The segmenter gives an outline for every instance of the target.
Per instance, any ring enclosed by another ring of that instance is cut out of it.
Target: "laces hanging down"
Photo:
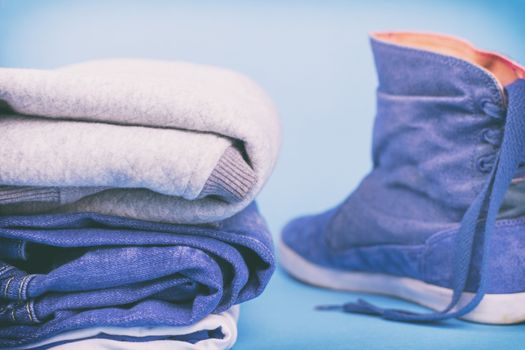
[[[484,297],[487,281],[487,271],[490,254],[490,245],[491,237],[498,213],[510,184],[519,166],[525,160],[525,79],[518,79],[507,87],[508,101],[507,114],[502,143],[494,165],[487,181],[478,195],[463,216],[458,234],[455,239],[454,261],[452,286],[453,294],[450,303],[444,310],[427,313],[417,313],[403,310],[382,308],[369,303],[361,299],[342,305],[329,305],[316,307],[320,310],[339,310],[344,312],[374,315],[391,320],[409,322],[434,322],[465,315],[474,310]],[[480,229],[481,247],[481,262],[479,274],[479,284],[474,296],[465,305],[460,305],[460,299],[465,289],[470,270],[475,243],[476,229]]]

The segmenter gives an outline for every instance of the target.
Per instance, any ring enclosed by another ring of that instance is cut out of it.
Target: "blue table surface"
[[[499,51],[525,63],[525,1],[416,1],[276,1],[130,1],[0,0],[0,66],[46,68],[91,59],[109,57],[139,57],[191,61],[228,67],[246,73],[264,87],[276,102],[282,119],[284,139],[280,160],[273,176],[259,197],[260,206],[276,238],[285,222],[294,216],[323,210],[340,202],[358,183],[371,166],[370,155],[371,133],[375,109],[374,99],[376,78],[366,33],[383,30],[412,30],[441,32],[463,37],[483,48]],[[265,293],[242,307],[238,342],[235,349],[489,349],[525,349],[525,325],[503,326],[485,326],[455,320],[439,325],[418,325],[389,322],[371,317],[313,311],[315,304],[342,303],[363,295],[324,290],[304,285],[290,278],[279,268]],[[390,307],[419,308],[401,301],[379,296],[364,296],[368,300]]]

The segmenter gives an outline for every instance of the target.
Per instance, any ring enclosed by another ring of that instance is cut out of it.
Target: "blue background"
[[[141,57],[199,62],[224,66],[246,73],[264,87],[274,99],[280,111],[285,137],[281,156],[274,175],[260,196],[259,202],[276,237],[284,223],[293,216],[323,210],[341,201],[358,183],[371,166],[370,155],[371,133],[375,107],[374,96],[376,80],[367,34],[371,31],[394,30],[436,31],[463,37],[483,48],[499,51],[525,63],[525,1],[417,1],[413,0],[352,2],[334,1],[267,1],[263,2],[231,1],[48,1],[0,0],[0,66],[49,68],[84,60],[108,57]],[[525,326],[485,326],[455,320],[442,325],[415,325],[395,323],[369,317],[312,311],[316,304],[340,303],[357,298],[356,294],[322,290],[295,282],[279,269],[263,296],[243,306],[239,328],[240,334],[236,349],[495,349],[525,349]],[[367,296],[368,300],[393,307],[417,308],[401,301],[377,296]]]

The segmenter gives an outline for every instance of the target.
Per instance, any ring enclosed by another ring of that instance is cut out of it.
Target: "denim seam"
[[[422,274],[424,275],[426,271],[427,267],[426,262],[431,254],[433,249],[437,246],[444,240],[448,238],[457,234],[459,227],[444,230],[436,233],[430,236],[424,244],[424,248],[422,254]],[[525,226],[525,217],[521,217],[517,219],[509,219],[500,221],[495,224],[494,228],[510,228],[522,226]],[[477,222],[483,222],[482,220]]]
[[[22,300],[22,296],[23,286],[25,282],[27,279],[28,275],[27,275],[22,278],[23,279],[19,282],[17,298],[18,300]]]
[[[0,268],[0,276],[1,276],[6,273],[16,268],[12,267],[14,266],[8,265],[6,263],[6,265]]]
[[[5,299],[9,299],[8,294],[8,290],[11,283],[15,277],[16,276],[11,276],[6,282],[6,283],[4,287],[4,295]]]
[[[431,246],[435,245],[444,239],[458,232],[459,227],[453,227],[455,228],[450,228],[436,233],[430,236],[425,243],[425,245]],[[495,228],[509,228],[521,226],[525,226],[525,217],[521,217],[516,219],[511,219],[501,220],[495,224]],[[482,220],[477,222],[480,223],[484,221]]]
[[[272,250],[265,246],[261,241],[249,236],[243,236],[243,240],[251,242],[253,244],[250,248],[257,247],[253,250],[261,250],[260,254],[266,254],[266,256],[272,255]],[[226,242],[232,244],[240,244],[235,239],[231,239],[231,237],[228,237],[229,234],[239,236],[235,232],[225,231],[218,235],[213,233],[206,233],[205,237],[213,239],[217,239],[217,236],[220,236]],[[62,244],[66,244],[71,241],[64,239],[54,241],[54,243],[58,243],[58,245]],[[199,246],[195,246],[194,248],[200,250],[204,250],[204,248]],[[96,247],[102,247],[102,245],[96,245]],[[188,233],[182,233],[185,234],[190,234]],[[52,243],[48,245],[53,245]]]
[[[28,335],[23,339],[11,342],[11,344],[16,345],[27,343],[32,340],[39,337],[41,335]],[[71,329],[66,326],[62,326],[54,329],[52,335],[59,334],[67,330],[73,330],[78,328]],[[138,320],[141,316],[128,316],[130,317],[119,318],[119,320],[130,321]],[[218,306],[214,312],[218,313],[223,311],[232,306],[229,304],[222,307]],[[171,323],[175,324],[179,322],[179,320],[171,318],[167,320],[167,323]],[[200,319],[191,318],[191,323],[194,323]]]
[[[19,344],[26,343],[31,340],[40,336],[41,335],[31,335],[33,336],[28,336],[23,339],[16,341],[12,342],[12,344]],[[119,317],[118,320],[127,322],[128,321],[132,321],[140,319],[141,315],[132,315],[134,316],[123,317]],[[61,327],[55,328],[55,332],[51,333],[56,334],[62,333],[65,330],[70,330],[69,327]],[[219,304],[215,306],[214,312],[220,312],[219,309],[226,309],[231,306],[231,302],[225,307],[220,307],[221,301]],[[11,314],[11,318],[15,324],[16,322],[16,318],[14,314],[15,309],[13,308]],[[167,322],[177,323],[181,320],[173,319],[168,319]],[[36,316],[36,314],[32,315],[37,322],[37,323],[41,323]],[[191,322],[193,323],[197,321],[192,317]],[[34,310],[31,304],[30,309]],[[109,318],[109,322],[113,321]]]
[[[34,300],[30,300],[27,305],[28,305],[28,309],[30,316],[31,320],[35,323],[41,323],[41,322],[37,316],[36,317],[36,313],[34,309]]]
[[[232,237],[238,237],[239,233],[232,231],[224,231],[219,234],[216,234],[212,232],[208,232],[204,229],[200,229],[193,228],[189,231],[188,228],[182,228],[181,234],[189,235],[192,234],[200,234],[209,238],[216,239],[219,237],[226,242],[232,244],[240,244],[236,239],[232,239]],[[264,253],[271,255],[274,252],[259,240],[252,237],[243,235],[243,239],[254,244],[251,248],[255,247],[264,251]],[[15,219],[5,220],[3,223],[0,218],[0,230],[9,225],[13,225],[27,226],[27,223],[23,219],[21,222]],[[50,217],[50,218],[44,221],[38,226],[48,228],[52,224],[57,224],[62,225],[63,221],[59,218]],[[149,228],[143,229],[142,226],[132,228],[154,232],[174,233],[174,229],[168,230],[163,229],[164,225],[161,225],[157,228]],[[65,244],[69,243],[71,241],[65,239],[54,240],[55,245]],[[76,215],[72,215],[73,219],[69,222],[76,220],[75,216],[81,217],[86,214],[92,214],[99,215],[94,213],[79,213]],[[102,220],[101,224],[108,224],[106,220]],[[49,245],[54,245],[53,243],[46,243]],[[108,218],[103,215],[103,219]]]
[[[248,236],[244,236],[243,239],[251,242],[259,249],[263,250],[265,252],[260,252],[271,255],[273,252],[262,243],[258,240]],[[70,241],[66,239],[60,239],[54,240],[51,244],[46,242],[46,244],[59,246],[68,244]],[[220,233],[221,238],[229,238],[224,235],[229,233],[239,235],[235,233],[225,231]],[[213,239],[217,239],[217,235],[208,233],[206,237]],[[224,242],[232,244],[240,244],[234,240],[229,239]],[[194,246],[195,249],[203,250],[203,247]],[[93,247],[98,247],[102,248],[102,245],[93,245]],[[174,246],[176,244],[165,244]],[[190,234],[188,233],[182,233],[185,234]],[[251,248],[254,246],[250,247]]]
[[[31,340],[39,337],[41,335],[30,335],[22,339],[17,341],[13,341],[12,344],[19,344],[26,343]],[[118,317],[118,321],[123,321],[127,322],[130,321],[134,321],[140,319],[141,315],[133,315],[126,317]],[[61,327],[55,328],[53,334],[59,334],[67,330],[75,330],[68,327],[63,326]],[[217,305],[217,310],[213,311],[219,313],[232,306],[228,303],[229,304],[222,307]],[[175,324],[180,323],[180,320],[174,319],[175,318],[170,318],[165,321],[168,325],[170,323]],[[194,319],[192,315],[190,322],[194,323],[198,321],[203,318],[198,319]],[[114,321],[110,317],[108,320],[109,322]],[[13,314],[12,316],[13,320],[14,318]]]
[[[16,324],[16,316],[15,312],[16,310],[15,306],[17,305],[13,305],[12,309],[11,310],[10,316],[14,324],[15,322]]]
[[[27,343],[36,338],[40,337],[40,335],[27,335],[24,339],[13,341],[9,344],[17,345]],[[62,333],[65,331],[75,330],[80,328],[71,328],[66,326],[62,326],[54,329],[48,336],[55,335]],[[118,318],[119,321],[134,321],[141,318],[139,316],[128,316],[130,317]],[[167,319],[166,323],[169,324],[169,323],[176,324],[180,323],[180,321],[176,319],[171,318]],[[194,319],[192,316],[191,323],[193,324],[201,319]],[[218,310],[217,310],[213,312],[223,312]],[[108,319],[109,323],[113,319]]]
[[[29,292],[29,286],[33,279],[38,275],[35,274],[31,274],[33,275],[29,275],[29,277],[28,277],[24,291],[24,299],[29,299],[29,295],[28,290]]]
[[[20,300],[26,300],[27,298],[27,286],[29,282],[35,275],[26,275],[22,280],[22,281],[19,288],[19,296],[18,296]]]
[[[34,321],[32,317],[31,312],[29,308],[29,302],[28,302],[26,303],[25,304],[25,309],[32,324],[33,322],[34,324]]]

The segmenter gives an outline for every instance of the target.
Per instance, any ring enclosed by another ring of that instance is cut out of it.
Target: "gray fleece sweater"
[[[138,60],[105,60],[78,64],[55,70],[0,69],[0,213],[88,211],[153,221],[176,223],[201,223],[221,220],[234,214],[250,203],[266,181],[274,166],[280,145],[280,128],[276,112],[269,98],[251,81],[243,76],[225,69],[187,63]]]

